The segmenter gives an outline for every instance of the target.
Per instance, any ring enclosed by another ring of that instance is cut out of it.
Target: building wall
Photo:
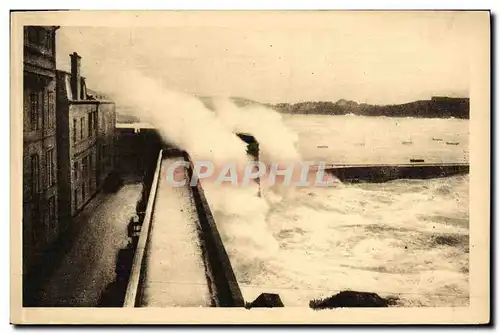
[[[98,163],[96,173],[98,177],[98,186],[102,185],[107,176],[115,169],[115,128],[116,122],[115,103],[101,103],[99,106],[98,137],[97,151],[98,153]]]
[[[134,129],[133,125],[129,128],[123,128],[116,129],[115,151],[116,153],[116,168],[126,180],[130,179],[133,182],[137,182],[137,178],[141,179],[148,173],[152,165],[154,170],[159,150],[163,148],[169,148],[174,146],[164,142],[158,132],[154,129]]]
[[[61,126],[58,126],[58,142],[63,151],[60,155],[60,164],[66,166],[61,168],[60,179],[62,184],[60,188],[61,206],[61,214],[70,219],[78,213],[98,191],[104,180],[114,168],[114,129],[116,120],[114,103],[107,101],[103,101],[88,97],[84,78],[80,77],[79,87],[81,87],[81,93],[78,99],[73,98],[77,96],[72,93],[72,73],[58,71],[57,78],[58,103]]]
[[[39,255],[48,244],[56,239],[59,231],[58,218],[58,195],[57,191],[58,179],[58,173],[56,133],[56,96],[55,63],[55,27],[24,27],[23,120],[23,271],[27,274]]]
[[[98,107],[98,103],[86,103],[72,102],[69,106],[69,118],[70,158],[70,166],[72,166],[71,185],[71,212],[73,216],[90,200],[97,190],[96,176],[97,144],[97,125],[96,123]]]
[[[58,171],[59,213],[60,225],[62,229],[64,229],[70,226],[71,218],[71,180],[70,149],[70,137],[68,125],[69,123],[69,102],[67,94],[68,87],[66,87],[66,74],[63,72],[57,72],[56,97],[56,110],[57,132],[58,162]]]

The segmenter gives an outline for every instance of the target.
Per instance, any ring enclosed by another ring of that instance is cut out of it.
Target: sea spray
[[[269,205],[265,199],[256,196],[256,188],[252,186],[239,188],[233,187],[220,187],[206,181],[203,186],[216,221],[236,274],[238,281],[247,283],[257,274],[264,269],[269,259],[274,258],[279,246],[267,224],[266,217],[269,210]]]
[[[256,104],[239,107],[228,99],[219,98],[215,98],[214,101],[215,112],[218,118],[225,126],[233,131],[240,132],[246,132],[252,134],[259,143],[259,159],[265,163],[275,162],[276,163],[288,163],[300,161],[300,155],[296,147],[298,139],[297,134],[284,125],[282,117],[279,113],[272,109]]]
[[[196,98],[188,94],[172,91],[162,86],[159,81],[143,76],[138,70],[115,68],[116,64],[110,63],[106,67],[116,74],[110,79],[99,80],[99,88],[106,92],[119,105],[125,106],[132,110],[135,116],[146,122],[152,124],[166,141],[186,150],[191,156],[193,160],[209,160],[215,164],[219,164],[229,161],[235,162],[239,165],[245,165],[248,161],[245,151],[246,145],[233,134],[225,129],[217,119],[215,114],[209,110]]]
[[[218,225],[223,234],[240,282],[257,287],[256,292],[273,290],[281,292],[285,305],[306,305],[310,299],[329,295],[341,289],[363,289],[380,292],[382,286],[391,293],[401,293],[407,305],[466,305],[468,298],[468,255],[458,252],[455,247],[439,243],[428,235],[432,233],[468,234],[468,225],[458,228],[468,221],[468,213],[464,208],[468,200],[468,180],[459,180],[458,188],[453,185],[460,202],[448,197],[448,191],[442,188],[433,193],[434,180],[416,182],[417,199],[401,196],[413,185],[405,182],[389,184],[386,192],[377,184],[370,197],[366,188],[359,190],[357,186],[347,186],[340,189],[301,189],[293,200],[283,201],[269,192],[260,199],[251,194],[243,195],[243,188],[224,191],[206,186],[208,201],[214,208]],[[131,105],[137,116],[155,126],[166,140],[186,149],[193,156],[224,159],[233,155],[245,161],[244,146],[223,123],[210,127],[217,120],[208,113],[203,113],[196,119],[207,128],[190,131],[189,119],[193,109],[199,110],[199,101],[183,94],[165,92],[162,84],[146,77],[133,69],[133,62],[123,62],[108,66],[108,62],[86,61],[96,54],[84,44],[103,49],[99,41],[74,40],[74,50],[83,53],[83,72],[91,87],[110,93],[118,105],[122,103]],[[391,142],[400,142],[399,137],[417,129],[419,135],[428,137],[454,134],[462,128],[463,120],[403,120],[399,130],[387,126],[389,119],[382,117],[355,117],[350,117],[348,123],[343,117],[302,115],[291,119],[310,141],[310,145],[302,145],[303,151],[313,157],[331,158],[338,162],[361,162],[400,161],[408,158],[402,148],[393,146]],[[464,157],[468,160],[468,133],[458,146],[449,146],[446,152],[432,147],[425,153],[443,159],[443,153],[455,158],[464,144]],[[336,147],[316,153],[317,142],[337,142]],[[379,130],[366,139],[369,134],[351,129],[367,128],[368,124]],[[220,146],[212,146],[221,142],[213,139],[215,129],[226,141]],[[279,246],[278,254],[267,251],[276,248],[269,232],[270,227]],[[104,58],[113,60],[111,46],[104,48]],[[173,98],[182,104],[169,103],[167,109],[163,100]],[[351,143],[366,143],[361,148]],[[433,130],[429,123],[440,125]],[[414,206],[424,200],[426,205]],[[115,59],[125,56],[116,54]],[[209,127],[203,123],[207,118]],[[365,266],[368,258],[370,266]]]
[[[64,43],[82,56],[82,73],[86,78],[88,85],[106,94],[115,102],[118,107],[124,107],[143,122],[149,123],[154,126],[165,141],[188,151],[194,160],[209,160],[216,164],[231,161],[243,166],[248,160],[245,151],[246,145],[229,131],[216,119],[216,115],[205,107],[200,100],[189,94],[172,90],[165,86],[161,78],[155,78],[143,73],[149,69],[144,67],[144,55],[131,48],[129,53],[124,53],[123,49],[128,41],[120,37],[129,35],[133,36],[134,29],[123,28],[100,31],[104,35],[117,37],[116,42],[103,48],[96,30],[92,28],[64,27],[69,30],[74,29],[81,30],[75,39],[65,39]],[[63,33],[60,38],[66,38]]]
[[[242,132],[252,134],[259,144],[259,161],[263,162],[268,168],[267,173],[262,178],[261,186],[263,193],[273,192],[269,197],[273,199],[270,203],[274,202],[278,199],[282,199],[293,195],[293,184],[284,185],[283,182],[276,182],[272,185],[268,185],[266,180],[269,180],[269,173],[273,164],[280,166],[278,170],[283,170],[288,166],[301,162],[301,157],[297,149],[298,135],[283,124],[283,116],[274,110],[258,104],[251,104],[240,107],[227,98],[214,98],[212,102],[217,117],[222,123],[227,128],[234,132]],[[292,177],[293,180],[300,180],[301,176],[301,168],[293,168]],[[284,177],[278,176],[279,181],[283,181]]]
[[[193,160],[207,160],[219,166],[227,162],[247,163],[249,159],[246,154],[246,145],[236,136],[235,132],[247,132],[255,136],[260,146],[260,159],[268,163],[275,162],[282,163],[299,161],[300,157],[295,148],[297,137],[282,124],[281,115],[272,110],[263,107],[251,106],[239,108],[226,100],[216,100],[215,111],[210,110],[198,99],[191,95],[170,90],[160,81],[144,75],[131,62],[111,61],[120,58],[111,56],[96,63],[85,61],[85,55],[92,55],[91,50],[78,50],[84,56],[85,74],[90,85],[107,94],[120,106],[124,106],[142,121],[153,125],[165,141],[184,149],[190,154]],[[263,193],[263,197],[257,197],[256,184],[252,183],[247,187],[217,186],[213,183],[202,180],[206,195],[238,279],[243,284],[259,283],[259,278],[274,277],[282,277],[280,285],[294,282],[286,272],[282,275],[279,270],[287,270],[286,266],[281,269],[275,262],[280,262],[280,245],[273,234],[275,221],[267,219],[271,209],[284,204],[283,199],[290,200],[291,190],[273,188]]]
[[[234,162],[243,167],[250,159],[246,153],[246,144],[234,134],[238,127],[229,126],[220,119],[220,115],[206,108],[200,100],[188,94],[172,91],[163,86],[161,82],[145,76],[139,71],[128,66],[123,68],[118,62],[104,61],[99,64],[99,68],[86,65],[87,78],[99,84],[98,88],[109,96],[119,105],[125,107],[142,121],[152,124],[165,141],[186,150],[193,160],[207,160],[218,166],[228,162]],[[270,204],[263,198],[258,198],[255,183],[247,187],[237,187],[219,186],[210,182],[203,182],[206,194],[229,253],[239,279],[248,281],[254,274],[262,269],[266,262],[278,250],[278,245],[265,221]],[[271,147],[272,140],[266,139],[263,146],[265,152],[278,152],[278,146]],[[235,114],[236,118],[241,118],[238,108],[227,111]],[[272,116],[267,111],[266,119],[276,121],[276,115]],[[262,112],[255,113],[257,117],[266,113]],[[106,72],[101,70],[101,66],[106,67]],[[258,123],[258,117],[252,121]],[[255,126],[250,130],[256,130]],[[271,131],[268,124],[267,129]]]
[[[260,273],[266,271],[266,267],[271,260],[275,258],[279,248],[278,244],[272,233],[272,229],[268,225],[267,216],[270,208],[281,201],[286,193],[291,193],[275,186],[271,192],[265,190],[262,197],[256,197],[255,183],[240,189],[224,187],[215,187],[207,182],[204,186],[210,203],[214,210],[220,231],[223,237],[237,275],[240,282],[247,283]],[[230,131],[234,133],[249,133],[259,142],[259,160],[268,166],[274,163],[282,164],[301,161],[296,146],[297,136],[283,125],[281,115],[271,109],[255,105],[250,105],[239,107],[227,98],[216,98],[211,101],[218,120]],[[260,182],[261,187],[265,187],[265,182]],[[221,192],[226,192],[225,196],[221,196]]]
[[[349,289],[375,292],[384,297],[399,296],[401,305],[438,306],[467,305],[469,289],[468,284],[468,228],[465,224],[468,220],[468,213],[460,202],[468,196],[468,177],[457,177],[427,180],[406,180],[394,181],[383,184],[347,184],[332,188],[298,188],[294,198],[277,204],[270,209],[267,221],[279,245],[279,250],[266,266],[266,272],[255,275],[247,286],[260,287],[260,291],[279,292],[286,306],[305,306],[309,300],[331,295],[340,291]],[[441,190],[445,184],[453,187],[453,193],[445,193]]]

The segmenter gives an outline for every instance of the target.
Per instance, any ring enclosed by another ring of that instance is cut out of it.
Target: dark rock
[[[252,303],[247,303],[245,307],[247,308],[258,307],[264,307],[268,308],[277,307],[284,307],[284,306],[279,295],[278,294],[270,293],[263,293],[256,298]]]
[[[316,309],[336,308],[345,307],[387,307],[394,304],[395,300],[390,298],[386,299],[381,297],[375,293],[352,291],[343,291],[333,296],[322,300],[312,300],[309,305],[311,308]]]

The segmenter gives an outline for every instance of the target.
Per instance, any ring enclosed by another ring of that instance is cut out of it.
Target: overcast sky
[[[293,102],[307,100],[326,100],[335,101],[342,98],[368,103],[389,104],[429,98],[434,95],[468,96],[470,56],[468,45],[475,32],[475,20],[465,13],[352,13],[308,12],[310,13],[255,14],[242,20],[228,13],[227,20],[212,20],[202,21],[186,20],[167,26],[137,27],[74,27],[62,26],[57,33],[57,52],[58,68],[69,70],[69,53],[75,51],[81,54],[83,76],[97,70],[105,73],[106,68],[98,66],[103,59],[120,61],[124,68],[135,67],[148,76],[160,79],[170,88],[196,94],[211,96],[240,96],[264,102]],[[99,82],[89,82],[90,89],[99,90]]]

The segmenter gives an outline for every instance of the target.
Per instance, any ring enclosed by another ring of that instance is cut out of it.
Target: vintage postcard
[[[62,11],[28,12],[11,12],[11,203],[11,323],[20,324],[487,324],[490,320],[490,12],[486,11]]]

